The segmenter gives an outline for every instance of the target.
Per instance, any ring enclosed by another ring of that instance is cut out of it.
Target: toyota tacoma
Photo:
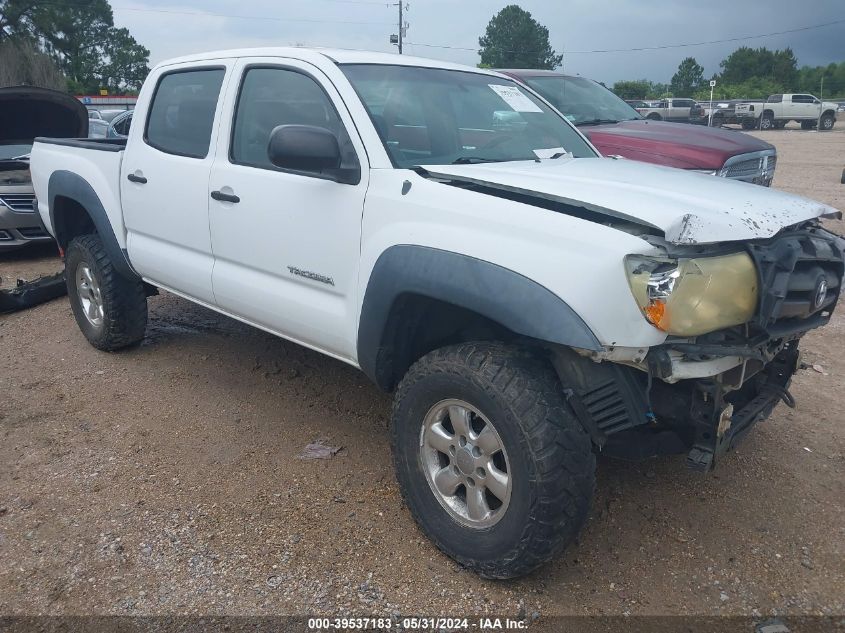
[[[155,67],[141,90],[128,140],[37,139],[31,158],[40,215],[64,251],[68,292],[77,323],[90,344],[103,351],[135,345],[145,336],[148,296],[163,289],[359,368],[379,387],[394,394],[391,430],[395,468],[402,495],[422,529],[446,554],[486,577],[505,578],[525,574],[551,558],[575,538],[589,513],[598,451],[634,458],[685,453],[690,467],[706,472],[781,400],[792,406],[789,381],[799,365],[799,341],[806,332],[829,322],[841,289],[844,241],[821,226],[820,218],[839,214],[822,203],[745,183],[600,155],[583,135],[539,95],[502,74],[431,60],[366,52],[274,48],[217,52],[172,60]]]

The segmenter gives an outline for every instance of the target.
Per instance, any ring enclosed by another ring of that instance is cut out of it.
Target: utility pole
[[[409,10],[409,3],[404,0],[400,0],[400,2],[392,4],[399,7],[399,20],[398,24],[399,28],[398,35],[390,35],[390,44],[398,44],[398,50],[399,54],[403,54],[403,42],[409,24],[404,21],[404,12]]]
[[[403,54],[403,34],[404,29],[403,18],[403,7],[404,1],[400,0],[399,5],[399,38],[398,45],[399,55]]]

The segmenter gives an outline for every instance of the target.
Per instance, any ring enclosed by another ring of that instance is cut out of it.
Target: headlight
[[[755,265],[746,252],[722,256],[684,259],[655,258],[632,254],[625,258],[625,267],[632,292],[646,319],[657,328],[673,335],[691,337],[747,322],[753,317],[758,302],[758,281]]]

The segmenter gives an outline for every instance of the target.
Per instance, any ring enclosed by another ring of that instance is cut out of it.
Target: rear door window
[[[204,158],[208,155],[216,108],[225,72],[222,68],[172,72],[165,75],[159,81],[150,110],[145,135],[146,144],[166,153],[196,158]]]

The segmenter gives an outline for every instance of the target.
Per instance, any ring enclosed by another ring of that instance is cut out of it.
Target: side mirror
[[[360,167],[345,169],[341,168],[341,153],[337,136],[325,128],[307,125],[281,125],[272,130],[268,145],[268,157],[273,165],[283,169],[311,174],[342,183],[353,184],[360,182]]]

